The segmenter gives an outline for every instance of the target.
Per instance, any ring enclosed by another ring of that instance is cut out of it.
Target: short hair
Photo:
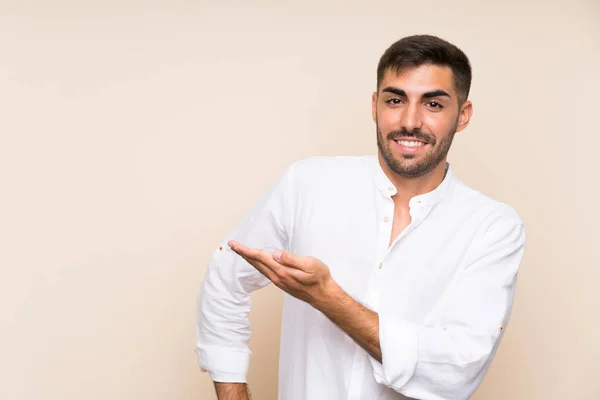
[[[377,70],[377,90],[379,90],[386,71],[400,73],[406,70],[424,65],[446,66],[451,68],[454,77],[455,89],[458,94],[460,104],[466,101],[470,90],[472,75],[469,59],[464,52],[454,45],[438,37],[430,35],[414,35],[400,39],[389,47],[380,58]]]

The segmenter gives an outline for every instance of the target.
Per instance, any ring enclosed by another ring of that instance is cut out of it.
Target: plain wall
[[[499,353],[475,399],[496,400],[543,399],[600,399],[600,314],[598,236],[599,210],[598,184],[600,64],[600,6],[597,1],[509,2],[455,1],[451,2],[347,1],[244,2],[152,1],[36,2],[0,0],[0,400],[120,400],[215,399],[209,377],[199,371],[195,350],[195,298],[212,250],[281,172],[294,160],[317,155],[347,155],[376,153],[375,132],[370,106],[378,57],[393,42],[406,34],[434,33],[458,45],[472,58],[474,115],[470,126],[457,136],[449,159],[457,175],[469,185],[513,206],[526,223],[528,238],[513,314]],[[270,287],[253,294],[251,384],[255,399],[276,399],[281,292]]]

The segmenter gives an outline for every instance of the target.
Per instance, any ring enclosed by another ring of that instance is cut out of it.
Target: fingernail
[[[273,254],[275,259],[278,260],[280,260],[282,253],[282,251],[280,250],[276,250]]]

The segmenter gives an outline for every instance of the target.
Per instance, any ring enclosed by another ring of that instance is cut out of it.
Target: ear
[[[460,132],[461,131],[468,126],[469,123],[473,112],[473,107],[471,102],[467,100],[463,104],[460,111],[458,121],[456,132]]]
[[[378,93],[376,92],[375,91],[372,95],[372,116],[373,122],[377,123],[377,107]]]

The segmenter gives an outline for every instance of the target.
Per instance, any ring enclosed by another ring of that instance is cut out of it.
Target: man
[[[377,128],[377,156],[316,158],[295,162],[215,252],[210,262],[199,301],[198,348],[201,367],[215,380],[219,400],[247,399],[246,378],[250,353],[247,345],[250,334],[248,319],[251,292],[272,282],[285,291],[279,373],[279,400],[322,400],[354,399],[381,400],[411,398],[432,400],[467,399],[476,390],[489,366],[508,321],[525,240],[523,223],[511,208],[467,187],[454,175],[446,159],[455,133],[467,127],[472,114],[472,105],[468,98],[472,72],[466,55],[455,46],[434,36],[411,36],[394,43],[381,57],[377,73],[377,90],[372,97],[372,115]]]

